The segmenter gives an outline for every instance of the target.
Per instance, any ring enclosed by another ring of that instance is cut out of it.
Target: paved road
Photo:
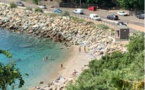
[[[144,19],[139,19],[134,16],[119,16],[119,19],[121,19],[117,21],[122,21],[134,24],[141,26],[144,26]],[[91,13],[93,13],[98,14],[101,18],[106,19],[108,19],[106,17],[108,16],[106,15],[115,14],[117,13],[117,10],[113,10],[107,11],[109,10],[103,10],[99,9],[96,11],[90,11],[86,9],[84,9],[85,14],[88,15]],[[73,8],[62,8],[60,9],[65,10],[71,12],[73,11]]]
[[[139,19],[134,16],[119,16],[119,19],[121,19],[117,21],[122,21],[134,24],[141,26],[144,26],[144,19]],[[103,10],[99,9],[96,11],[90,11],[86,9],[84,9],[85,14],[88,15],[91,13],[93,13],[98,14],[101,18],[106,19],[108,19],[106,17],[108,16],[106,15],[115,14],[116,14],[118,10]],[[22,2],[24,3],[26,7],[31,7],[35,8],[39,6],[36,5],[31,3],[26,2]],[[21,1],[19,0],[0,0],[0,2],[3,2],[8,3],[12,2]],[[65,11],[73,12],[74,8],[59,8]],[[51,7],[51,5],[47,5],[48,9],[46,10],[51,10],[52,9],[53,11],[53,9],[49,7]]]
[[[102,20],[106,21],[111,24],[111,23],[114,24],[114,22],[122,21],[125,22],[133,24],[144,27],[144,19],[139,19],[134,16],[119,16],[119,19],[121,19],[116,21],[110,20],[109,20],[105,17],[108,15],[112,14],[116,14],[117,12],[117,10],[103,10],[99,9],[96,11],[90,11],[86,9],[84,9],[85,15],[83,15],[81,16],[88,17],[89,17],[89,14],[94,13],[99,15],[102,19]],[[30,7],[35,8],[39,6],[31,3],[25,2],[23,2],[25,5],[25,7]],[[72,14],[74,13],[72,13],[74,9],[75,8],[59,8],[62,9],[64,11],[68,11]],[[18,0],[10,0],[12,1],[8,0],[0,0],[0,2],[8,3],[13,2],[20,1]],[[50,8],[52,6],[48,6],[47,5],[48,9],[44,9],[47,11],[54,10],[54,8]],[[129,31],[132,33],[137,31],[133,29],[132,29]]]

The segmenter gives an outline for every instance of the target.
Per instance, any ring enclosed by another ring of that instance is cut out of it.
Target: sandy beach
[[[55,71],[50,75],[52,76],[48,75],[50,76],[47,75],[47,78],[43,79],[42,82],[44,83],[37,85],[36,86],[36,87],[29,88],[29,90],[38,90],[40,89],[36,88],[37,86],[42,88],[45,90],[46,90],[48,89],[44,89],[49,83],[53,83],[54,84],[53,82],[59,78],[60,76],[64,78],[65,78],[66,82],[67,82],[71,79],[75,77],[72,77],[72,73],[75,71],[79,72],[78,73],[78,75],[80,75],[84,68],[84,66],[88,65],[89,61],[93,59],[93,56],[92,56],[88,53],[84,51],[84,47],[81,47],[81,51],[79,51],[79,46],[75,45],[72,46],[68,48],[69,50],[69,54],[67,55],[69,55],[63,62],[59,63],[59,67],[58,65],[56,69],[54,65]],[[63,68],[62,69],[61,64],[63,64]]]
[[[84,66],[88,65],[89,61],[93,59],[93,56],[92,56],[87,52],[84,51],[84,47],[81,47],[81,51],[79,51],[79,46],[73,45],[75,46],[71,46],[71,48],[70,48],[72,52],[71,52],[69,57],[63,65],[64,69],[63,69],[59,72],[60,74],[61,75],[66,78],[70,78],[72,75],[72,74],[74,71],[75,70],[80,74],[82,71]]]
[[[66,82],[67,82],[75,77],[72,77],[73,72],[75,71],[79,74],[77,75],[80,75],[82,71],[86,68],[87,68],[87,66],[89,62],[89,61],[93,60],[93,56],[92,56],[86,51],[85,53],[84,46],[83,48],[82,46],[80,51],[80,46],[76,45],[72,45],[74,46],[69,47],[69,50],[70,52],[68,57],[64,62],[60,63],[60,67],[59,65],[60,68],[56,69],[58,70],[54,72],[56,73],[51,74],[54,76],[49,76],[52,77],[51,82],[55,81],[57,79],[61,76],[61,77],[65,78]],[[49,83],[45,83],[47,82],[47,78],[46,77],[46,81],[44,81],[44,83],[37,86],[40,86],[42,88],[46,87],[48,84]],[[32,88],[34,89],[31,88],[30,90],[38,90],[38,87],[37,89],[35,88],[36,89]],[[63,64],[63,65],[61,68],[61,64]],[[49,79],[50,82],[50,78]]]

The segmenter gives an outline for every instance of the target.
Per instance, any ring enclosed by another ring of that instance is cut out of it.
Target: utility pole
[[[81,0],[80,1],[80,9],[81,7]]]

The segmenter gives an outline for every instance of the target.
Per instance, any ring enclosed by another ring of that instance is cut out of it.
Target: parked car
[[[138,17],[136,18],[143,19],[144,19],[145,15],[145,14],[140,14],[136,16]]]
[[[20,2],[16,2],[17,7],[18,6],[20,6],[24,7],[24,4],[23,3],[19,1]]]
[[[89,15],[90,19],[96,20],[99,21],[102,19],[96,14],[91,14]]]
[[[118,20],[120,18],[116,15],[112,14],[113,15],[109,15],[108,14],[107,19],[115,20]]]
[[[125,22],[120,21],[116,23],[118,24],[116,25],[122,25],[127,26],[127,24],[123,23]]]
[[[39,5],[38,7],[42,9],[47,9],[46,5]]]
[[[61,10],[58,8],[57,8],[53,11],[56,13],[61,13],[63,11]]]
[[[123,16],[128,16],[129,14],[123,11],[118,11],[117,14]]]
[[[84,10],[82,9],[76,9],[72,11],[74,12],[72,13],[77,14],[84,14]]]

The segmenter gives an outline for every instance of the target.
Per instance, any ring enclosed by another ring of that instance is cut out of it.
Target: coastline
[[[86,53],[83,49],[85,48],[83,47],[81,47],[81,51],[79,51],[79,47],[81,46],[76,45],[72,45],[69,49],[69,55],[64,61],[59,64],[60,65],[59,68],[55,69],[57,70],[49,77],[52,77],[51,80],[49,78],[45,79],[51,81],[46,83],[40,84],[37,86],[34,88],[29,89],[32,90],[38,90],[38,88],[36,88],[36,87],[43,88],[45,90],[45,87],[48,87],[48,85],[54,82],[57,78],[61,77],[65,78],[64,86],[69,82],[72,80],[74,81],[75,79],[76,78],[72,76],[73,72],[76,71],[78,72],[78,76],[77,74],[78,77],[84,69],[89,67],[85,67],[90,63],[88,62],[94,59],[93,56],[91,56],[87,51]],[[61,64],[63,64],[63,68],[61,68]],[[58,86],[53,87],[55,88]]]
[[[31,11],[25,10],[22,11],[18,9],[14,9],[18,12],[13,13],[13,9],[9,9],[4,7],[0,9],[4,12],[2,13],[4,14],[0,15],[1,22],[0,24],[2,28],[6,28],[12,32],[21,33],[26,33],[29,35],[33,35],[39,37],[45,38],[49,38],[55,41],[59,41],[63,43],[67,46],[72,46],[68,49],[70,49],[70,54],[66,60],[62,60],[65,62],[60,63],[57,70],[54,70],[59,72],[53,75],[55,80],[53,82],[49,81],[52,83],[47,83],[43,82],[43,80],[38,83],[40,83],[40,87],[39,88],[39,84],[37,88],[31,90],[38,90],[40,89],[49,90],[48,88],[51,88],[51,90],[55,90],[57,88],[65,88],[66,85],[72,77],[73,72],[76,71],[78,76],[85,68],[89,68],[87,66],[90,60],[93,60],[94,58],[98,58],[97,59],[106,54],[110,54],[114,51],[118,51],[126,52],[126,49],[123,47],[124,45],[115,42],[115,40],[113,32],[109,30],[111,29],[106,30],[100,29],[91,25],[95,25],[94,24],[87,21],[83,22],[84,23],[80,22],[74,20],[69,17],[60,16],[56,17],[52,17],[48,15]],[[63,83],[59,84],[60,79],[63,79]],[[76,45],[83,45],[81,46],[81,50],[80,52],[79,46]],[[85,48],[87,49],[85,50],[83,46],[89,46]],[[66,69],[61,69],[61,68],[65,68]],[[57,85],[54,84],[57,82]],[[45,86],[47,89],[44,89]],[[3,10],[7,10],[7,12],[5,11]],[[25,17],[25,18],[22,17],[26,16]],[[10,15],[12,16],[7,16]]]
[[[81,52],[79,52],[79,46],[77,45],[73,45],[71,48],[71,53],[69,54],[71,54],[68,59],[64,62],[64,69],[63,69],[59,72],[60,74],[61,75],[66,78],[69,79],[67,78],[71,78],[72,74],[74,71],[75,70],[79,73],[77,74],[81,74],[82,70],[83,72],[83,67],[88,65],[89,61],[93,59],[93,56],[89,55],[89,53],[85,52],[83,49],[83,47],[81,47]]]

